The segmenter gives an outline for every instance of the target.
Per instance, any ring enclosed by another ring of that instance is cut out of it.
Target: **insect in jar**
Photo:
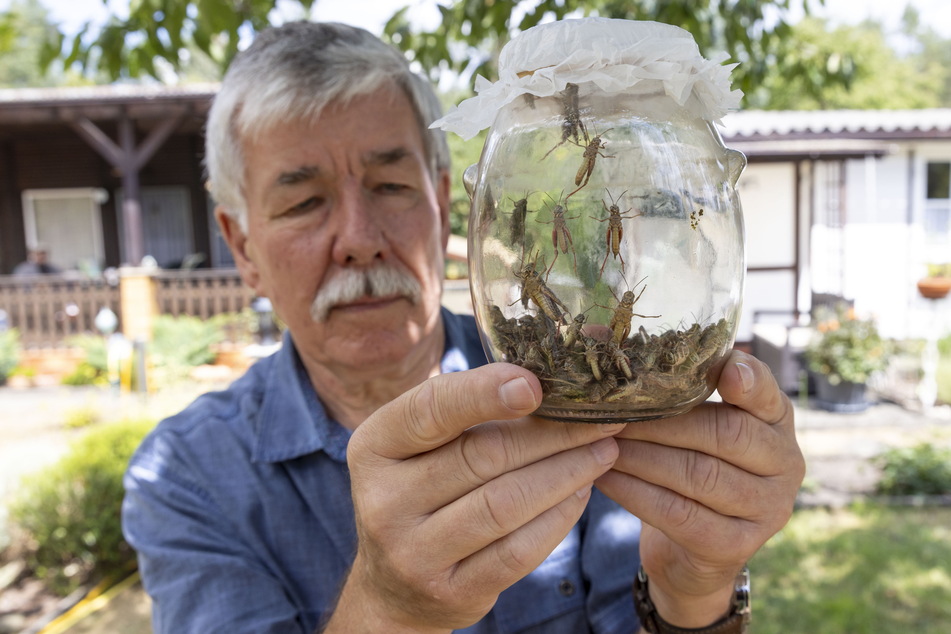
[[[557,260],[560,247],[561,253],[567,253],[570,249],[573,255],[574,264],[573,262],[574,269],[577,273],[577,256],[573,245],[572,236],[567,224],[567,220],[573,220],[578,218],[579,216],[566,217],[566,208],[560,204],[556,204],[552,210],[553,218],[549,221],[536,220],[543,224],[553,224],[552,235],[552,241],[554,249],[554,256],[552,262],[547,271],[549,275]]]
[[[614,128],[610,128],[590,139],[584,148],[582,163],[577,172],[575,179],[575,184],[579,187],[566,196],[566,199],[586,186],[593,172],[596,163],[597,157],[608,158],[615,158],[615,157],[602,154],[600,150],[606,149],[606,142],[602,142],[602,136]]]
[[[515,269],[513,273],[522,283],[520,300],[523,306],[527,309],[529,300],[533,301],[542,312],[546,316],[554,323],[568,325],[564,315],[571,312],[547,285],[536,269],[536,263],[533,261]]]
[[[629,335],[631,328],[631,323],[634,316],[645,318],[659,318],[661,315],[646,315],[638,314],[633,312],[633,306],[640,298],[646,290],[646,283],[640,293],[635,296],[634,292],[630,290],[624,292],[622,298],[618,301],[618,305],[614,308],[609,327],[612,332],[612,341],[619,346]]]
[[[591,215],[591,218],[601,222],[608,221],[608,226],[605,237],[607,251],[599,273],[599,279],[603,276],[603,272],[609,255],[613,253],[615,259],[620,259],[622,275],[625,271],[625,262],[621,254],[620,245],[623,238],[623,228],[622,219],[630,219],[638,217],[644,214],[639,213],[634,215],[624,215],[634,208],[626,210],[625,214],[621,213],[616,200],[612,197],[612,204],[609,208],[602,199],[602,205],[609,214],[608,218],[597,218]],[[626,190],[618,198],[619,201],[624,195]],[[610,197],[611,193],[606,191]]]
[[[525,228],[525,224],[527,213],[535,211],[527,208],[528,201],[527,197],[515,201],[512,213],[510,228],[510,242],[513,247],[521,246],[524,253]]]
[[[562,125],[562,138],[556,145],[543,156],[542,161],[552,152],[571,138],[575,144],[579,144],[579,129],[582,134],[586,145],[589,140],[588,134],[581,118],[577,84],[567,83],[565,88],[561,93],[561,100],[563,116]]]

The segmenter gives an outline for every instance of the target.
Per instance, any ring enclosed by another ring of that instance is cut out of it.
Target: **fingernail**
[[[580,498],[584,499],[588,496],[592,488],[592,484],[590,484],[576,491],[576,495]]]
[[[590,447],[596,458],[601,464],[610,465],[615,461],[617,456],[616,443],[612,438],[604,438],[591,444]]]
[[[747,364],[739,361],[736,365],[742,388],[744,393],[749,393],[754,386],[755,378],[753,369]]]
[[[499,391],[500,401],[509,408],[516,411],[525,410],[533,411],[538,405],[534,392],[525,378],[521,377],[517,377],[508,381],[500,386]]]

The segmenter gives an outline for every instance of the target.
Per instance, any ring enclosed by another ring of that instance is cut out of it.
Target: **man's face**
[[[244,184],[249,224],[245,235],[230,218],[217,214],[245,281],[259,294],[270,298],[276,311],[287,324],[305,361],[360,368],[401,361],[419,342],[437,332],[445,246],[448,239],[448,176],[432,182],[417,121],[406,95],[397,90],[382,90],[357,98],[343,106],[331,104],[314,124],[289,121],[243,144],[246,169]],[[373,275],[369,286],[365,276],[370,270],[383,274],[383,290],[371,291],[372,283],[380,287],[379,276]]]

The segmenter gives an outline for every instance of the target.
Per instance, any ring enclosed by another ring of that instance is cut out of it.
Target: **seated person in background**
[[[57,274],[61,272],[59,268],[53,265],[48,262],[48,249],[43,245],[33,245],[28,250],[27,260],[19,264],[14,268],[13,275],[23,276],[49,274]]]

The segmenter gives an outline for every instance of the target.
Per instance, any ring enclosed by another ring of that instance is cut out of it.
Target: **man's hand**
[[[662,618],[672,624],[686,628],[707,626],[727,614],[735,575],[750,557],[788,521],[806,468],[795,436],[792,405],[780,390],[767,366],[748,355],[735,351],[724,366],[717,387],[724,403],[706,403],[686,414],[668,419],[631,423],[617,437],[621,453],[613,469],[596,482],[600,489],[644,521],[640,547],[642,563],[650,579],[651,596]]]
[[[348,447],[359,545],[356,558],[327,631],[367,632],[442,631],[467,626],[479,620],[492,608],[500,592],[536,568],[566,536],[583,512],[594,480],[606,472],[617,458],[618,448],[613,436],[623,425],[573,425],[526,416],[540,404],[542,395],[539,383],[532,373],[513,365],[497,363],[474,370],[435,377],[384,406],[357,428]]]

